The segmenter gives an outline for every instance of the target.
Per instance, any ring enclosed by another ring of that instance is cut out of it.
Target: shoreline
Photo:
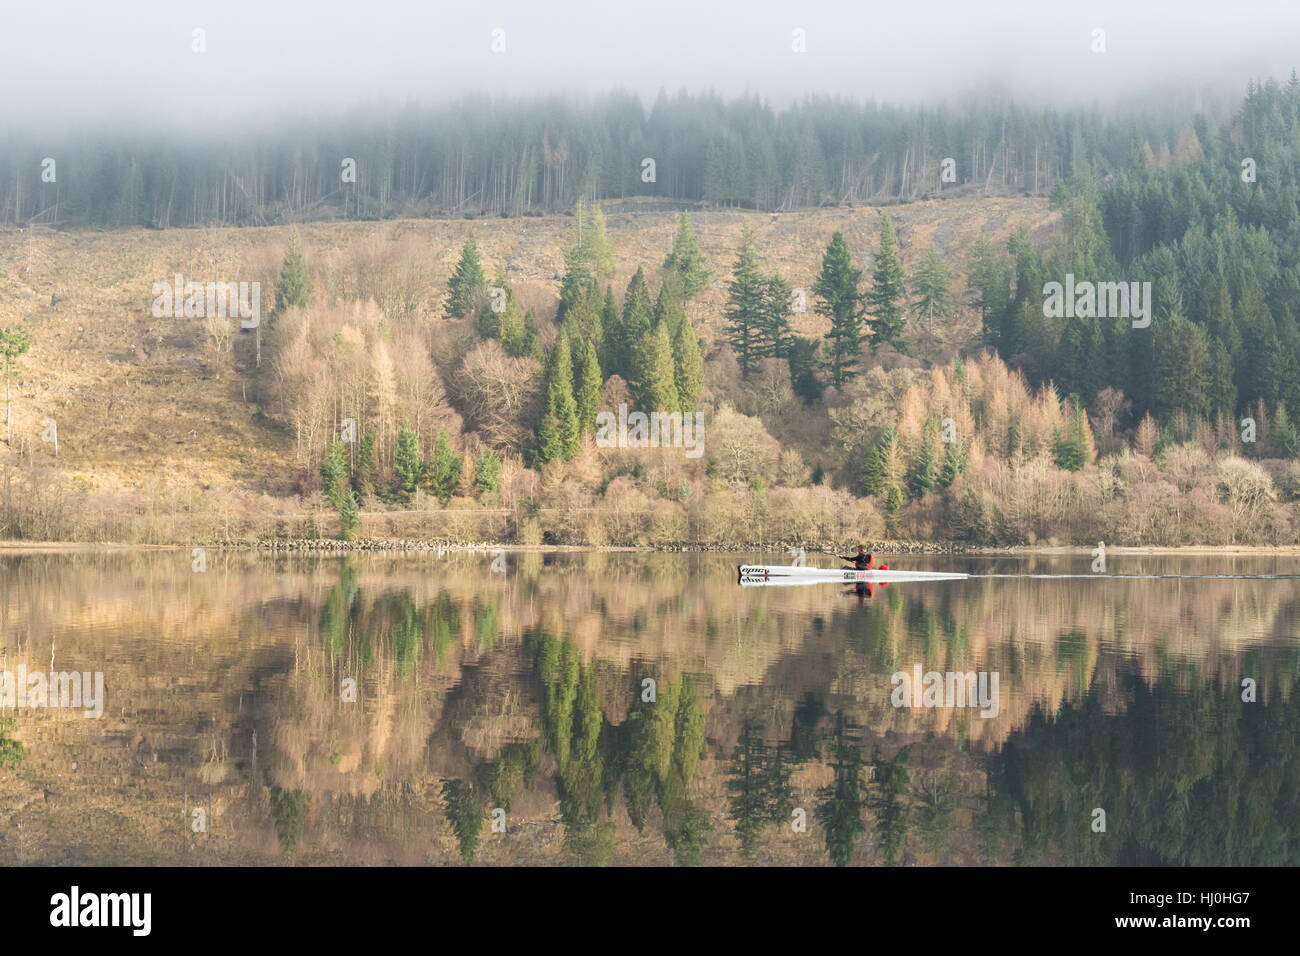
[[[411,540],[345,541],[324,539],[188,545],[137,544],[112,543],[0,541],[0,554],[84,554],[163,551],[188,551],[198,547],[218,552],[246,552],[262,554],[312,553],[317,554],[462,552],[501,551],[517,553],[643,553],[791,554],[791,547],[757,546],[749,548],[720,548],[701,546],[635,546],[527,545],[495,542],[457,543]],[[893,555],[1062,556],[1093,555],[1096,546],[1055,545],[991,546],[956,543],[886,542],[868,544],[868,548],[878,554]],[[1107,555],[1256,556],[1300,556],[1300,545],[1231,545],[1123,546],[1106,546]],[[830,549],[806,548],[809,555],[830,553]]]

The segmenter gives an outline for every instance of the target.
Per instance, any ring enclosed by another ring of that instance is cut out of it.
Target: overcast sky
[[[0,28],[0,118],[22,125],[41,119],[57,128],[104,121],[173,127],[216,120],[242,125],[287,111],[332,111],[368,101],[434,102],[473,91],[519,94],[631,90],[650,102],[659,89],[761,94],[778,107],[811,91],[894,102],[955,102],[993,91],[1036,103],[1111,105],[1154,91],[1240,91],[1250,76],[1283,75],[1300,62],[1300,0],[1256,0],[1232,3],[1203,0],[918,0],[802,0],[316,0],[284,4],[275,0],[43,0],[8,4]],[[806,30],[806,53],[792,51],[794,29]],[[1105,29],[1105,53],[1091,52],[1095,28]],[[192,52],[195,29],[205,30],[206,53]],[[492,52],[493,30],[504,31],[504,52]]]

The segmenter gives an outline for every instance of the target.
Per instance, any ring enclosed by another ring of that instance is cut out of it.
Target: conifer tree
[[[310,301],[311,291],[311,279],[305,263],[298,229],[294,227],[290,232],[288,244],[274,294],[274,311],[277,316],[296,306],[306,305]]]
[[[789,283],[781,276],[769,276],[762,283],[758,329],[758,346],[756,354],[762,357],[788,358],[793,347],[793,335],[789,321],[789,313],[792,289]]]
[[[897,528],[897,519],[901,514],[904,503],[903,492],[897,484],[890,484],[886,496],[886,510],[887,526],[892,534]]]
[[[607,278],[613,273],[613,252],[607,236],[606,223],[600,204],[589,205],[580,197],[575,208],[575,240],[567,256],[569,269],[584,269],[597,281]]]
[[[940,470],[937,482],[940,488],[946,489],[950,487],[958,476],[963,473],[965,465],[965,450],[959,434],[947,445],[943,464]]]
[[[1075,406],[1073,412],[1071,422],[1066,431],[1056,435],[1056,459],[1058,467],[1070,471],[1079,471],[1090,463],[1092,455],[1092,440],[1082,407]]]
[[[459,261],[449,283],[446,305],[446,315],[451,318],[462,318],[475,315],[484,306],[488,299],[488,291],[477,245],[471,235],[464,243]]]
[[[670,338],[674,337],[678,327],[686,317],[680,280],[671,272],[662,283],[656,300],[653,318],[653,325],[666,324]]]
[[[525,315],[522,339],[518,349],[516,357],[529,357],[541,363],[543,357],[543,351],[534,317],[533,310],[530,308]]]
[[[353,487],[361,496],[373,494],[374,490],[376,465],[376,435],[374,431],[368,429],[362,437],[358,450],[356,470],[352,480]]]
[[[580,433],[576,400],[574,396],[571,351],[566,334],[562,331],[551,350],[545,375],[545,402],[543,416],[537,432],[535,456],[540,463],[571,459],[580,448]]]
[[[488,493],[496,493],[499,489],[500,459],[494,450],[485,445],[481,447],[475,461],[476,485],[482,491]]]
[[[679,228],[674,240],[672,249],[664,264],[666,269],[679,278],[684,297],[689,298],[708,288],[710,280],[710,272],[706,269],[703,255],[699,247],[689,212],[682,211]]]
[[[440,429],[437,436],[434,451],[425,469],[429,491],[435,496],[445,503],[455,492],[460,478],[461,466],[461,457],[450,446],[445,430]]]
[[[912,277],[911,290],[913,301],[913,314],[919,318],[925,318],[928,327],[932,327],[935,316],[942,318],[946,316],[950,303],[949,279],[947,269],[935,248],[931,245]]]
[[[762,357],[762,328],[765,280],[758,266],[752,233],[746,225],[743,232],[741,244],[733,270],[733,278],[729,285],[728,303],[725,314],[728,321],[728,338],[734,350],[743,374],[747,374],[751,365]]]
[[[923,431],[921,448],[911,470],[908,481],[908,490],[912,498],[918,499],[932,491],[936,482],[937,463],[932,423],[927,423]]]
[[[495,289],[500,289],[502,293],[501,298],[491,294],[486,297],[482,307],[478,311],[478,329],[481,337],[498,339],[509,352],[508,342],[513,339],[517,345],[522,335],[522,319],[519,307],[514,297],[513,290],[503,275],[499,274],[494,281]]]
[[[653,308],[643,270],[639,268],[628,284],[625,295],[623,309],[612,329],[606,328],[605,336],[606,354],[601,365],[607,376],[617,374],[630,381],[640,373],[635,367],[637,359],[637,348],[653,325]]]
[[[871,330],[873,351],[883,341],[902,351],[902,336],[905,326],[904,304],[905,298],[905,276],[894,227],[888,215],[882,217],[880,236],[880,247],[875,254],[873,262],[872,286],[865,298],[867,309],[872,317]]]
[[[823,256],[822,269],[813,289],[821,304],[819,312],[831,320],[831,328],[827,334],[828,346],[828,359],[832,382],[837,388],[842,387],[857,365],[862,342],[862,297],[858,289],[862,271],[853,266],[850,251],[842,232],[836,231]]]
[[[892,462],[897,454],[898,436],[896,428],[891,424],[884,429],[869,459],[863,482],[865,492],[869,495],[879,495],[885,491],[893,476],[891,472]]]
[[[344,489],[338,506],[340,518],[340,538],[345,541],[351,541],[355,539],[357,529],[360,523],[359,504],[356,493],[349,489]]]
[[[323,491],[333,507],[338,510],[341,506],[344,492],[347,487],[347,472],[344,447],[341,441],[336,440],[332,444],[328,454],[321,465],[320,471]]]
[[[420,483],[423,472],[423,463],[417,436],[407,423],[403,422],[399,429],[394,452],[394,471],[397,479],[396,492],[404,501],[410,501]]]
[[[581,353],[581,360],[577,366],[575,397],[580,433],[594,433],[602,384],[602,376],[595,344],[588,339]]]
[[[649,413],[659,411],[672,413],[680,409],[678,391],[675,380],[674,357],[667,327],[662,325],[644,334],[638,351],[637,372],[629,383],[633,398],[639,410]]]
[[[1296,459],[1300,453],[1300,435],[1290,419],[1286,405],[1282,404],[1278,406],[1272,434],[1272,452],[1277,457],[1285,459]]]
[[[557,324],[562,324],[571,318],[573,313],[588,307],[592,298],[597,294],[598,285],[585,264],[579,263],[568,268],[562,280],[560,292],[560,299],[556,315]],[[579,326],[587,323],[579,321]]]
[[[698,338],[688,317],[683,317],[672,343],[672,349],[674,360],[674,376],[681,412],[695,412],[698,408],[698,398],[703,386],[703,361]]]
[[[973,264],[966,281],[970,296],[969,304],[980,313],[984,338],[987,343],[1001,349],[998,334],[1002,326],[1003,316],[1010,300],[1009,274],[998,258],[992,242],[985,236],[976,241]]]

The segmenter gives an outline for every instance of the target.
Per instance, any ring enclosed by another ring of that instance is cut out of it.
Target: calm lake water
[[[267,557],[209,552],[201,574],[185,552],[0,557],[1,667],[14,687],[0,714],[0,864],[541,864],[1297,864],[1300,859],[1300,579],[1296,557],[1109,557],[1105,574],[1092,574],[1090,557],[891,557],[890,566],[982,574],[960,582],[894,584],[863,596],[840,584],[760,588],[737,586],[737,563],[789,563],[783,555],[504,553],[504,571],[488,552],[408,557]],[[72,684],[56,678],[43,703],[17,680],[36,671],[85,674],[90,697],[102,672],[101,717],[62,703]],[[900,701],[905,682],[933,672],[930,695]],[[976,701],[954,700],[968,673]]]

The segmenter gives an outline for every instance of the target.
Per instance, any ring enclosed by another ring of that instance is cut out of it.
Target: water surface
[[[33,554],[0,558],[1,670],[104,673],[103,716],[68,707],[7,707],[0,735],[0,863],[589,864],[1292,864],[1300,862],[1300,640],[1300,558],[1110,556],[1105,575],[1091,573],[1091,557],[894,557],[894,567],[972,572],[968,581],[897,584],[865,595],[839,584],[772,588],[737,587],[737,563],[785,563],[783,556],[509,552],[499,574],[489,552],[340,558],[209,554],[205,572],[194,572],[189,553]],[[996,713],[945,699],[897,707],[896,673],[997,675]]]

